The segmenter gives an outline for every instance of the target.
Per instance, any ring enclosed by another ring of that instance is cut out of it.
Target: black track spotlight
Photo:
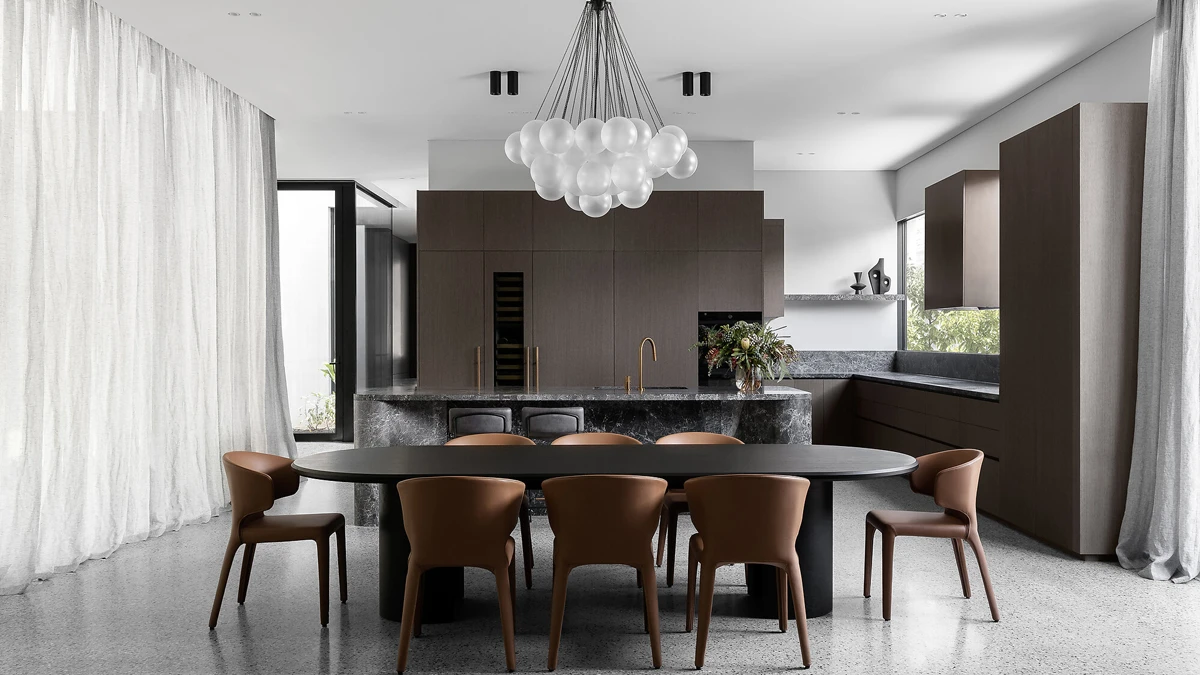
[[[694,95],[694,71],[686,71],[682,73],[682,93],[686,98]]]
[[[702,71],[700,74],[700,95],[706,97],[711,95],[711,71]]]
[[[493,96],[498,96],[502,94],[501,85],[501,71],[497,70],[492,70],[490,73],[490,94]]]
[[[507,95],[514,96],[518,95],[518,71],[512,70],[507,71]]]

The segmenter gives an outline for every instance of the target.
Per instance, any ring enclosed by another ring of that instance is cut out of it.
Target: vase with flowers
[[[788,373],[788,366],[798,359],[796,351],[777,331],[762,324],[740,321],[735,324],[703,329],[700,340],[694,347],[702,352],[711,374],[714,369],[727,365],[734,373],[735,384],[742,393],[749,394],[760,390],[764,377],[779,381]]]

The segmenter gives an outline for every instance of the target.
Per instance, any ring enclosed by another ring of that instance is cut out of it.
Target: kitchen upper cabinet
[[[419,191],[417,200],[418,246],[419,251],[453,251],[482,250],[484,241],[484,193],[475,191]]]
[[[541,198],[528,191],[491,191],[483,193],[483,250],[492,251],[529,251],[532,247],[533,200]]]
[[[533,200],[533,249],[540,251],[612,251],[614,244],[613,230],[614,210],[600,218],[593,218],[569,208],[564,200],[548,201],[536,195]]]
[[[619,251],[693,251],[697,250],[697,222],[698,192],[665,191],[656,193],[645,205],[637,209],[620,208],[613,210],[615,249]]]
[[[781,317],[784,312],[784,220],[779,219],[768,219],[763,221],[762,243],[763,291],[763,312],[765,320]]]
[[[698,295],[694,281],[698,272],[696,252],[665,251],[619,251],[615,254],[614,271],[615,321],[614,336],[615,371],[614,384],[622,384],[626,375],[632,376],[633,386],[637,386],[637,351],[644,336],[653,338],[657,347],[658,362],[652,361],[650,345],[646,346],[644,360],[644,386],[696,386],[698,378],[698,355],[690,348],[697,340]]]
[[[702,251],[761,251],[764,207],[762,191],[701,191],[696,193],[698,197],[697,227],[698,231],[698,248]],[[663,195],[657,192],[651,199]]]
[[[970,170],[960,172],[927,188],[925,192],[925,292],[924,301],[926,309],[991,308],[999,307],[1000,289],[1000,176],[997,170]]]
[[[763,311],[764,290],[763,263],[761,251],[751,251],[728,251],[724,252],[702,251],[698,252],[698,272],[697,281],[699,311]]]
[[[481,364],[477,364],[477,356],[482,354],[485,343],[485,318],[484,253],[477,251],[421,251],[418,256],[418,294],[417,321],[418,381],[421,386],[439,388],[477,386],[477,373],[481,378]]]
[[[533,256],[533,345],[537,354],[537,375],[534,381],[541,386],[606,386],[614,383],[614,298],[613,253],[609,251],[534,251]]]

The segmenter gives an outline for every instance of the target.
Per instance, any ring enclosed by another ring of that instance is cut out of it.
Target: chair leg
[[[893,556],[894,550],[895,534],[887,530],[883,530],[883,617],[885,621],[890,621],[891,616],[893,569]]]
[[[788,596],[787,577],[787,571],[780,566],[776,571],[777,601],[777,609],[779,628],[780,632],[786,633],[788,628],[788,617],[787,600]]]
[[[410,563],[407,571],[400,636],[397,660],[397,673],[403,673],[406,668],[410,640],[414,631],[414,620],[418,613],[418,600],[422,579],[422,570]]]
[[[675,555],[677,532],[677,525],[679,512],[672,510],[668,515],[668,527],[667,556],[668,558],[666,580],[667,587],[672,587],[674,580]]]
[[[509,568],[494,570],[499,601],[507,670],[512,673],[515,669],[514,606],[512,600],[512,592],[509,571],[512,570],[515,577],[515,569],[510,564]]]
[[[689,541],[687,588],[686,597],[686,607],[685,632],[691,632],[693,627],[693,620],[695,613],[695,591],[698,568],[700,563],[699,559],[699,555],[693,543]]]
[[[644,632],[649,633],[650,629],[649,620],[649,611],[647,601],[646,589],[641,582],[643,574],[640,568],[637,569],[638,585],[639,589],[643,590],[642,599],[643,597],[643,608]]]
[[[876,530],[870,522],[866,522],[866,529],[865,551],[864,586],[863,595],[865,599],[871,597],[871,582],[873,562],[873,543]]]
[[[969,599],[971,595],[970,583],[966,566],[965,555],[962,539],[952,538],[951,541],[955,556],[959,576],[964,597]]]
[[[423,583],[423,574],[416,579],[416,605],[412,627],[412,637],[422,637],[423,615],[424,586]]]
[[[1000,616],[998,606],[994,593],[984,551],[980,540],[977,533],[973,533],[969,536],[968,540],[975,554],[979,566],[990,608],[993,621],[1000,621]]]
[[[345,529],[343,528],[336,531],[340,592],[340,599],[342,603],[346,603],[348,598],[347,582],[346,559]]]
[[[642,589],[643,587],[643,577],[642,573],[639,568],[636,572],[636,582],[637,588]]]
[[[563,621],[564,619],[567,584],[570,568],[555,559],[554,568],[554,579],[552,599],[550,637],[549,635],[548,669],[552,672],[556,668]]]
[[[809,643],[804,595],[803,590],[801,570],[796,562],[790,564],[787,574],[790,583],[802,654],[803,664],[805,668],[811,667],[811,655]]]
[[[533,556],[533,550],[531,540],[531,517],[528,502],[524,501],[519,512],[519,516],[522,544],[522,555],[524,567],[525,579],[525,584],[528,589],[532,588],[532,569],[534,565]]]
[[[227,546],[227,550],[224,558],[212,609],[210,615],[209,628],[214,629],[217,622],[223,598],[234,556],[240,544],[231,539]]]
[[[511,560],[508,569],[508,576],[509,574],[511,600],[514,608],[514,621],[515,619],[516,589],[516,562],[515,557]]]
[[[715,565],[702,563],[700,571],[699,611],[695,660],[695,665],[698,670],[703,667],[707,639],[710,625],[715,581]]]
[[[656,566],[661,568],[663,561],[666,539],[666,532],[668,525],[668,508],[665,503],[661,508],[657,543]]]
[[[320,618],[322,626],[326,626],[328,622],[329,586],[329,543],[328,539],[320,539],[316,541],[318,562],[320,609]]]
[[[246,598],[251,571],[255,554],[256,544],[246,544],[243,554],[241,572],[239,583],[238,598],[238,604],[244,604]]]
[[[652,560],[648,554],[647,561],[643,566],[643,576],[646,580],[643,590],[644,608],[647,619],[647,630],[650,636],[652,653],[652,660],[654,668],[662,668],[662,662],[658,600],[656,583],[655,566]]]

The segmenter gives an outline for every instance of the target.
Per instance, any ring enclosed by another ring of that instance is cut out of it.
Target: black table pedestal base
[[[403,604],[407,574],[407,560],[411,549],[404,527],[400,500],[395,484],[384,484],[381,489],[381,500],[379,522],[379,611],[382,618],[398,622],[402,620]],[[424,589],[422,622],[427,623],[445,623],[453,620],[455,607],[464,596],[464,568],[435,568],[424,573],[422,581]]]
[[[833,610],[833,486],[831,481],[812,480],[806,500],[802,525],[796,544],[803,581],[806,614],[810,618],[826,615]],[[750,596],[753,615],[764,618],[777,618],[776,589],[776,568],[764,565],[746,564],[745,568],[748,592]],[[793,605],[789,598],[788,606],[789,618],[794,618]]]

